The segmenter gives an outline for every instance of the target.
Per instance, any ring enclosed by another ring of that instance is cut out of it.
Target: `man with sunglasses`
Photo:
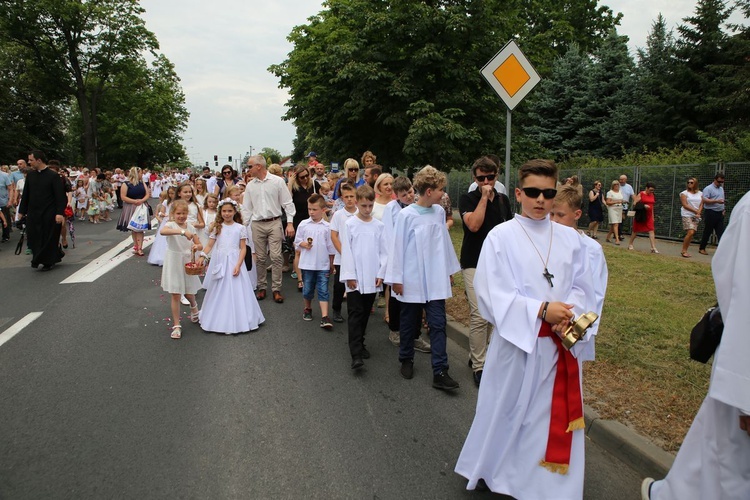
[[[475,183],[479,188],[462,195],[459,200],[459,212],[462,218],[464,234],[460,259],[466,294],[470,309],[470,333],[469,337],[470,359],[475,384],[479,386],[484,366],[487,349],[493,327],[479,314],[476,296],[473,285],[476,267],[485,238],[494,227],[510,219],[512,214],[508,197],[495,189],[498,168],[491,158],[484,156],[475,161],[472,167],[472,173]]]
[[[494,163],[496,168],[495,177],[494,188],[496,192],[503,194],[507,196],[507,190],[504,184],[503,184],[498,180],[499,178],[501,163],[499,157],[493,154],[484,156]],[[478,189],[479,184],[475,181],[468,187],[468,192],[472,192]]]
[[[725,179],[723,172],[715,175],[713,182],[703,189],[703,199],[705,224],[699,248],[699,254],[708,255],[706,248],[710,237],[713,232],[716,232],[717,243],[721,238],[724,231],[725,197],[723,186]]]

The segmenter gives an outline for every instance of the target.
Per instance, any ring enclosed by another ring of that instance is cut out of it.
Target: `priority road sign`
[[[512,39],[482,68],[481,73],[490,85],[505,103],[509,110],[513,110],[540,81],[540,77],[518,46]]]

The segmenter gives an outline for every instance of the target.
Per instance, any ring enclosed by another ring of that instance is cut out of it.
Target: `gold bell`
[[[588,313],[582,314],[576,321],[571,324],[561,337],[562,345],[569,351],[585,334],[586,330],[588,330],[599,317],[595,312],[589,312]]]

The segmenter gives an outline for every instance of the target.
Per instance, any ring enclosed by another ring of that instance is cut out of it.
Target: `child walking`
[[[163,191],[160,197],[160,203],[157,210],[156,217],[159,222],[159,226],[153,243],[151,246],[147,260],[149,264],[160,266],[163,265],[166,248],[166,238],[161,234],[161,230],[170,219],[170,205],[175,199],[176,192],[175,188],[170,186],[167,190]]]
[[[256,330],[265,320],[253,291],[244,261],[248,236],[240,215],[237,202],[228,198],[218,202],[219,214],[209,228],[209,242],[205,249],[205,253],[211,253],[211,259],[204,279],[203,288],[207,289],[199,317],[202,330],[227,334],[236,334]],[[198,262],[203,263],[203,255]]]
[[[521,215],[492,229],[484,241],[475,272],[474,284],[479,311],[495,327],[490,341],[478,396],[475,417],[454,471],[468,479],[467,489],[473,490],[482,479],[491,491],[519,498],[583,498],[584,470],[584,424],[581,385],[581,353],[592,336],[587,335],[568,352],[561,344],[559,336],[576,316],[585,312],[595,293],[586,250],[582,245],[583,238],[574,230],[551,221],[549,215],[556,195],[557,167],[551,160],[529,160],[519,170],[515,196],[522,209]]]
[[[340,199],[344,202],[344,207],[333,214],[330,221],[331,239],[336,251],[334,258],[335,276],[333,286],[333,296],[332,301],[333,317],[333,321],[337,323],[344,322],[341,312],[343,300],[345,292],[345,283],[340,277],[342,242],[346,237],[346,222],[357,213],[357,199],[356,195],[357,191],[353,184],[347,182],[340,185]]]
[[[363,360],[371,357],[363,342],[370,314],[377,292],[381,291],[387,260],[387,254],[383,223],[372,216],[376,192],[366,184],[356,190],[357,214],[345,221],[346,230],[343,238],[340,273],[340,281],[345,282],[347,290],[348,336],[350,354],[352,359],[351,368],[356,371],[364,366]],[[346,196],[346,192],[342,190],[342,195]]]
[[[313,194],[308,199],[308,212],[310,217],[300,222],[295,238],[294,244],[303,280],[303,297],[304,301],[303,320],[312,321],[312,301],[317,291],[322,317],[320,327],[330,331],[333,326],[328,315],[329,285],[329,277],[334,271],[333,258],[336,251],[331,240],[329,223],[323,219],[326,207],[325,200],[320,194]]]
[[[186,275],[184,266],[191,260],[192,252],[201,250],[202,247],[195,228],[187,222],[188,212],[188,204],[181,200],[176,200],[171,207],[172,220],[168,221],[159,231],[166,239],[167,244],[162,271],[161,284],[163,290],[171,295],[171,307],[173,322],[171,339],[180,339],[182,332],[180,313],[180,298],[183,294],[188,300],[190,307],[190,320],[194,323],[198,321],[199,313],[195,295],[201,286],[198,276]]]
[[[444,193],[446,182],[445,174],[427,165],[415,175],[413,187],[420,194],[417,202],[404,208],[398,213],[393,232],[393,241],[388,254],[388,262],[385,282],[391,284],[393,295],[401,304],[399,360],[401,364],[400,374],[407,380],[413,377],[414,340],[417,335],[423,310],[430,328],[431,356],[433,375],[433,387],[442,390],[456,390],[460,385],[450,377],[446,346],[446,323],[445,300],[451,297],[451,275],[459,271],[460,266],[451,242],[445,222],[445,212],[439,203]]]
[[[219,200],[218,196],[212,193],[206,195],[202,209],[202,215],[206,225],[203,229],[199,231],[199,236],[204,247],[208,244],[208,227],[211,222],[215,220],[218,214],[217,208]]]
[[[80,221],[84,221],[86,218],[86,211],[88,204],[86,190],[83,179],[79,179],[76,183],[77,187],[75,193],[77,213]]]

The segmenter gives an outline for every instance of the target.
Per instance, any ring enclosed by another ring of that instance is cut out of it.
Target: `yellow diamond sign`
[[[511,41],[487,63],[481,72],[484,77],[511,110],[515,108],[541,79],[514,41]]]

